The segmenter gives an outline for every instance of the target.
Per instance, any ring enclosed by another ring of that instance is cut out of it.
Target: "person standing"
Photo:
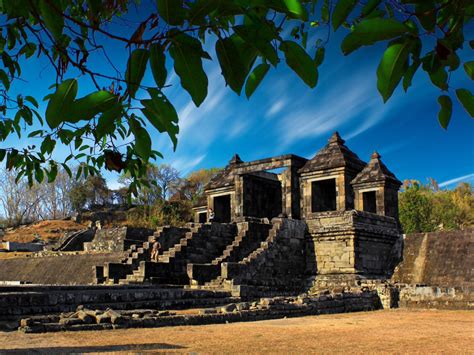
[[[215,214],[212,208],[209,208],[209,215],[208,219],[209,223],[212,223],[214,221],[215,215]]]
[[[159,255],[159,251],[161,247],[161,245],[155,238],[152,247],[151,257],[151,261],[158,262]]]

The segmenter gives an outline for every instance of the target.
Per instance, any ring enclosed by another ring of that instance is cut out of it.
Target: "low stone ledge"
[[[324,314],[375,310],[380,308],[379,298],[375,292],[358,292],[360,293],[330,295],[322,297],[282,297],[262,299],[258,302],[247,302],[233,303],[223,307],[205,309],[198,314],[177,314],[170,312],[163,312],[151,310],[136,310],[125,312],[105,311],[117,313],[115,319],[104,323],[97,321],[97,324],[70,322],[60,322],[61,317],[38,317],[20,321],[19,330],[28,333],[54,332],[63,331],[139,328],[173,326],[214,324],[247,321],[251,321]],[[96,320],[104,314],[96,311]]]
[[[460,309],[469,310],[474,310],[474,293],[472,288],[462,287],[444,287],[428,286],[406,285],[400,285],[399,303],[399,307],[404,308],[435,309],[449,309],[456,310]]]

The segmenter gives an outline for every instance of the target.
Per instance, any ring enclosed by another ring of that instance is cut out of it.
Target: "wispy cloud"
[[[266,113],[266,117],[269,118],[276,115],[276,114],[280,113],[287,103],[288,102],[284,99],[278,99],[272,104]]]
[[[461,182],[465,182],[469,181],[474,180],[474,173],[470,174],[462,176],[445,181],[438,184],[439,187],[444,187],[449,186],[456,183]]]
[[[190,157],[185,157],[179,158],[170,162],[171,167],[172,166],[180,172],[181,176],[185,176],[186,175],[190,172],[206,158],[206,154],[201,154],[203,155],[196,156],[192,158]]]
[[[286,147],[302,139],[309,138],[313,138],[329,134],[333,131],[342,127],[351,121],[364,115],[370,118],[362,121],[359,126],[354,128],[352,132],[344,136],[351,138],[365,130],[379,119],[380,113],[376,111],[377,103],[377,98],[373,92],[373,81],[366,80],[367,72],[361,71],[349,80],[343,80],[335,85],[326,85],[330,83],[321,83],[314,101],[309,100],[305,97],[300,98],[301,103],[305,103],[301,108],[295,111],[288,110],[288,115],[283,116],[280,120],[283,140],[283,145]],[[293,102],[292,107],[299,107],[299,102]],[[311,102],[310,106],[307,102]]]

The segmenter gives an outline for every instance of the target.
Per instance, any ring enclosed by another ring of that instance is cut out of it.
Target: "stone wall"
[[[127,285],[126,287],[122,286],[12,286],[0,286],[0,319],[13,318],[20,315],[68,312],[75,311],[79,304],[92,309],[104,309],[108,308],[121,309],[137,309],[141,308],[170,309],[208,307],[228,303],[232,301],[228,292],[220,292],[195,290],[191,291],[180,288],[167,288],[152,286],[135,286]]]
[[[326,212],[314,214],[306,221],[314,244],[313,249],[315,253],[316,265],[318,274],[355,274],[367,277],[390,277],[401,256],[401,236],[397,222],[394,218],[353,210],[351,211],[342,211]]]
[[[456,287],[474,287],[474,229],[460,231],[450,231],[412,234],[405,236],[404,241],[403,260],[397,268],[393,276],[392,281],[407,284],[421,284],[433,286]]]
[[[138,244],[136,243],[147,241],[149,236],[153,235],[154,230],[145,228],[119,227],[115,228],[109,228],[98,230],[96,232],[94,238],[91,242],[84,243],[84,251],[109,252],[122,252],[128,249],[133,244]]]
[[[116,262],[124,257],[124,253],[82,254],[63,253],[55,256],[35,257],[27,258],[23,257],[0,260],[0,281],[20,281],[38,284],[57,284],[68,285],[89,284],[93,283],[93,266],[108,262]]]
[[[399,295],[399,308],[406,308],[439,309],[463,309],[474,310],[474,288],[464,287],[445,287],[423,286],[410,285],[401,288]]]

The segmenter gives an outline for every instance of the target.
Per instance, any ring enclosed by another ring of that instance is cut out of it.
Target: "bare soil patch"
[[[425,310],[419,311],[397,310],[306,317],[245,323],[218,325],[103,331],[51,333],[47,334],[0,333],[0,343],[4,347],[1,353],[33,351],[42,353],[69,352],[155,352],[238,353],[376,353],[473,353],[474,337],[474,312]]]
[[[29,225],[21,226],[12,230],[7,230],[2,240],[5,241],[25,243],[34,241],[36,236],[45,241],[52,240],[56,240],[62,237],[67,232],[74,232],[86,228],[86,224],[80,224],[70,220],[48,220],[46,221],[42,221]]]

